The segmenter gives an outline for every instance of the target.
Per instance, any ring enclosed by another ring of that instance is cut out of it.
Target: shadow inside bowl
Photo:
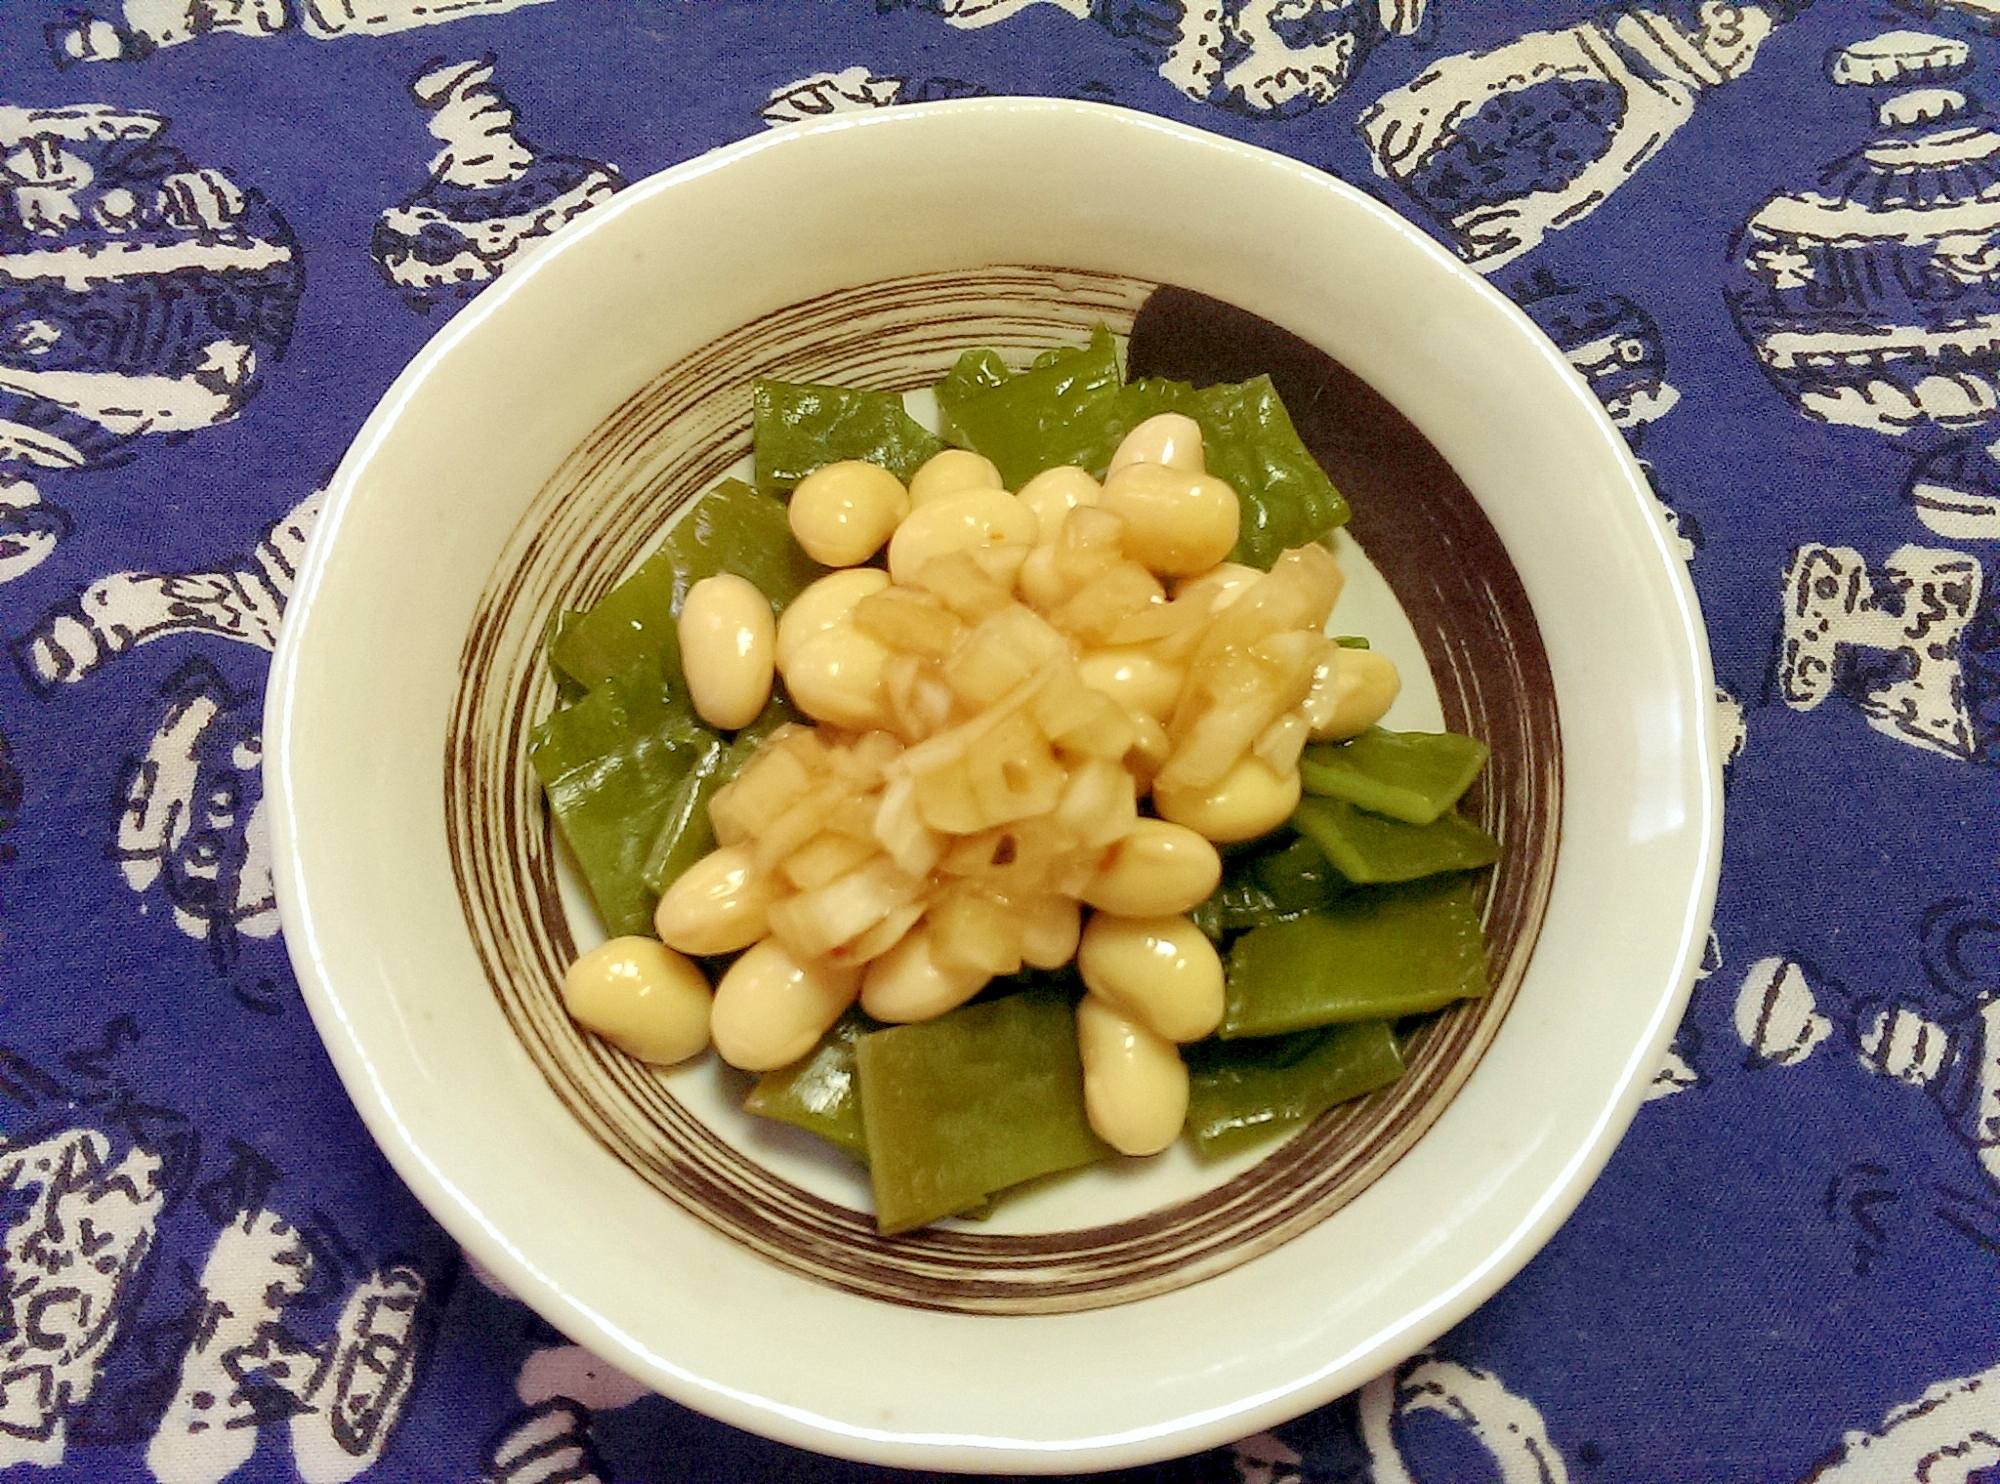
[[[1117,276],[1030,267],[999,267],[878,282],[786,307],[721,338],[658,375],[572,454],[530,505],[489,580],[464,649],[444,760],[449,847],[466,922],[499,1006],[562,1103],[628,1166],[686,1213],[792,1271],[850,1292],[914,1307],[990,1315],[1064,1312],[1121,1304],[1202,1281],[1286,1242],[1352,1200],[1411,1147],[1452,1098],[1498,1031],[1524,975],[1553,881],[1563,784],[1554,685],[1530,604],[1505,550],[1470,491],[1415,427],[1350,371],[1278,327],[1196,293]],[[996,346],[1012,358],[1078,342],[1100,321],[1129,340],[1130,373],[1210,383],[1270,373],[1305,441],[1355,508],[1349,530],[1390,585],[1421,642],[1448,728],[1486,739],[1493,759],[1462,807],[1506,846],[1485,904],[1492,989],[1428,1020],[1411,1039],[1407,1074],[1390,1088],[1333,1109],[1233,1177],[1132,1219],[1065,1230],[997,1233],[949,1225],[884,1239],[869,1214],[806,1190],[724,1138],[669,1090],[667,1079],[577,1028],[561,1007],[560,980],[577,950],[559,886],[553,830],[527,758],[528,732],[555,702],[541,642],[557,613],[593,604],[656,545],[676,514],[750,453],[749,385],[756,376],[905,391],[932,385],[967,347]]]

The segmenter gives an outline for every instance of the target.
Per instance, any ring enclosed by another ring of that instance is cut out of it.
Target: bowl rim
[[[1447,1292],[1431,1296],[1402,1322],[1288,1385],[1142,1428],[1052,1442],[1017,1436],[977,1436],[845,1423],[782,1400],[709,1386],[578,1301],[496,1229],[406,1125],[324,965],[300,852],[292,767],[306,622],[369,469],[416,394],[461,348],[552,270],[667,192],[744,160],[874,130],[922,128],[927,118],[1092,117],[1228,154],[1265,171],[1280,170],[1388,226],[1435,270],[1444,270],[1541,347],[1542,358],[1598,426],[1602,448],[1634,495],[1650,499],[1638,464],[1581,378],[1517,306],[1400,215],[1338,177],[1276,152],[1114,105],[1039,98],[983,97],[913,105],[786,125],[714,150],[641,180],[529,251],[434,336],[395,379],[359,430],[328,487],[322,515],[308,544],[271,668],[265,707],[265,794],[270,805],[275,891],[291,962],[330,1057],[366,1126],[397,1173],[474,1260],[563,1330],[676,1400],[737,1427],[804,1448],[882,1465],[924,1469],[1050,1472],[1143,1464],[1232,1441],[1331,1401],[1427,1344],[1490,1297],[1550,1238],[1583,1197],[1640,1107],[1698,976],[1721,865],[1722,762],[1706,709],[1683,741],[1692,757],[1699,817],[1691,822],[1694,872],[1674,930],[1679,952],[1672,986],[1653,1005],[1647,1028],[1555,1181],[1542,1188],[1529,1213]],[[1655,521],[1646,565],[1665,579],[1691,672],[1676,676],[1702,698],[1713,694],[1713,668],[1691,578]]]

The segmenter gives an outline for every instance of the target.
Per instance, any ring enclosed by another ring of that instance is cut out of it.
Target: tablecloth
[[[1994,0],[1567,3],[1519,0],[129,0],[0,3],[0,640],[0,1365],[0,1473],[10,1481],[858,1481],[905,1477],[747,1437],[646,1392],[565,1340],[460,1256],[375,1151],[320,1048],[279,941],[259,769],[262,680],[318,495],[365,414],[414,352],[521,251],[646,174],[790,120],[968,94],[1031,93],[1113,101],[1284,152],[1377,195],[1512,295],[1572,358],[1645,463],[1705,608],[1729,755],[1726,866],[1702,982],[1644,1109],[1584,1205],[1515,1281],[1431,1348],[1345,1399],[1233,1447],[1128,1473],[1144,1481],[1412,1481],[1963,1481],[2000,1478],[2000,370],[2000,125],[1980,108],[2000,61]]]

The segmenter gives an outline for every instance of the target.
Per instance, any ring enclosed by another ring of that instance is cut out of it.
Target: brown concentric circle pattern
[[[1552,884],[1562,783],[1553,683],[1528,602],[1497,538],[1466,488],[1408,422],[1326,356],[1272,326],[1200,296],[1117,276],[1004,266],[876,283],[786,307],[717,340],[654,378],[572,454],[529,507],[489,581],[465,645],[444,760],[448,841],[467,925],[500,1008],[564,1105],[625,1163],[683,1211],[794,1272],[860,1295],[923,1308],[982,1314],[1055,1313],[1121,1304],[1209,1278],[1287,1241],[1351,1200],[1422,1136],[1496,1035],[1521,981]],[[673,1097],[655,1073],[576,1028],[560,1005],[560,978],[576,950],[559,894],[553,833],[526,755],[529,730],[555,701],[540,643],[554,614],[593,603],[655,545],[675,515],[749,452],[749,383],[760,376],[902,390],[929,385],[969,346],[994,345],[1014,357],[1077,342],[1100,320],[1130,340],[1133,373],[1210,381],[1273,374],[1308,443],[1355,505],[1354,533],[1392,586],[1423,643],[1449,726],[1487,739],[1494,759],[1467,807],[1507,845],[1487,906],[1493,990],[1434,1019],[1415,1037],[1405,1078],[1379,1093],[1333,1110],[1237,1177],[1182,1202],[1110,1225],[1027,1235],[942,1227],[883,1239],[868,1215],[808,1192],[738,1151]]]

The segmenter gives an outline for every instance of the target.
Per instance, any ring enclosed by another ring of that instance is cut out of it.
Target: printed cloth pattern
[[[1518,1279],[1433,1347],[1335,1404],[1234,1446],[1119,1476],[1162,1484],[1967,1483],[2000,1481],[2000,117],[2000,6],[1984,0],[702,0],[9,0],[0,5],[0,631],[12,663],[0,668],[0,1480],[558,1484],[558,1480],[854,1483],[903,1477],[752,1439],[654,1396],[556,1334],[463,1256],[385,1167],[320,1050],[279,941],[259,765],[263,677],[324,484],[370,406],[432,333],[525,249],[647,174],[785,121],[957,96],[1034,93],[1115,102],[1279,150],[1377,195],[1514,298],[1575,363],[1641,459],[1708,614],[1729,772],[1726,869],[1701,985],[1639,1119],[1584,1205]]]

